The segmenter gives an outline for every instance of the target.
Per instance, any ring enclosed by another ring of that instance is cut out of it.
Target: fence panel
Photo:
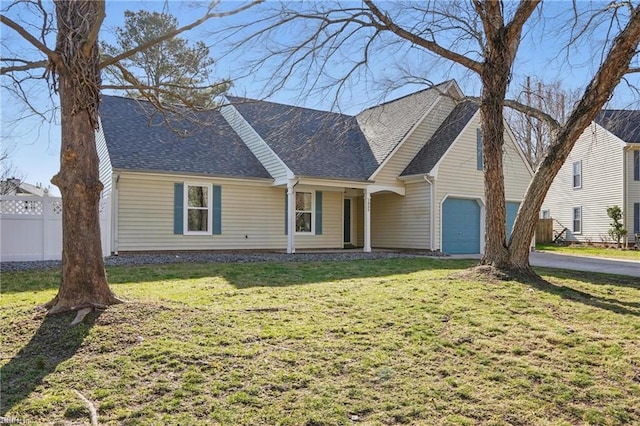
[[[536,244],[549,243],[553,241],[553,219],[539,219],[537,223],[536,228],[535,234]]]
[[[2,195],[0,199],[0,260],[5,261],[60,260],[62,252],[62,202],[60,197],[15,196]],[[106,256],[110,255],[110,207],[109,196],[100,201],[100,222],[103,254]]]

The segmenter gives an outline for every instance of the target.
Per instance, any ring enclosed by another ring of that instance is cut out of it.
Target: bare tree
[[[576,42],[605,19],[609,20],[609,35],[596,72],[573,109],[567,113],[566,122],[560,122],[543,109],[506,98],[512,77],[513,68],[526,25],[535,25],[534,12],[540,4],[539,0],[512,2],[481,0],[440,2],[436,1],[377,3],[372,0],[364,0],[362,4],[317,2],[298,4],[281,4],[263,18],[248,25],[231,28],[228,37],[242,39],[236,47],[259,43],[267,48],[267,55],[253,62],[249,72],[253,73],[270,63],[277,63],[267,84],[275,91],[291,80],[307,93],[329,91],[337,99],[353,80],[374,78],[377,64],[387,64],[390,52],[422,52],[422,65],[443,61],[478,77],[482,86],[480,97],[475,99],[480,105],[482,124],[486,207],[485,252],[481,263],[500,273],[533,275],[529,262],[529,246],[534,233],[539,210],[550,185],[578,137],[599,112],[629,68],[640,39],[640,6],[632,6],[630,2],[611,3],[599,9],[589,9],[589,15],[580,14],[574,2],[574,27],[569,26],[570,42]],[[549,124],[552,129],[549,148],[521,204],[510,239],[506,238],[506,212],[502,154],[504,142],[504,111],[506,105]],[[424,72],[412,79],[429,82]],[[286,38],[285,33],[297,34],[296,39]],[[338,77],[336,69],[348,69]]]
[[[516,96],[515,101],[543,112],[553,118],[559,123],[565,123],[568,115],[579,98],[580,94],[577,90],[564,89],[561,82],[545,83],[540,79],[527,77],[524,84]],[[507,109],[505,113],[509,126],[533,169],[535,170],[546,152],[552,137],[551,129],[547,122],[514,109]]]
[[[198,26],[211,19],[240,12],[255,3],[248,3],[229,11],[216,11],[217,2],[209,3],[200,18],[186,25],[165,33],[112,57],[101,59],[98,46],[98,36],[105,17],[105,2],[97,0],[55,0],[53,13],[47,10],[40,0],[24,2],[16,1],[4,8],[0,20],[5,29],[13,31],[36,52],[36,57],[2,56],[0,74],[10,79],[19,88],[24,79],[44,78],[60,99],[62,135],[61,141],[60,172],[51,180],[61,191],[63,203],[63,233],[62,280],[57,296],[47,304],[50,313],[78,310],[77,322],[90,310],[121,302],[108,286],[101,249],[99,222],[99,198],[103,185],[99,180],[97,155],[94,132],[97,127],[101,84],[101,70],[108,66],[113,66],[130,57]],[[41,20],[33,25],[34,20],[21,25],[15,17],[26,11],[20,8],[37,12]],[[51,34],[56,34],[55,47],[48,46]],[[30,103],[30,97],[23,93],[25,102]]]

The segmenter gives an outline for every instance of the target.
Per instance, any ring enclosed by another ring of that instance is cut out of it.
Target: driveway
[[[564,255],[541,252],[532,252],[530,256],[530,265],[535,266],[571,270],[623,275],[640,277],[640,261],[611,259],[576,256]],[[449,258],[468,259],[480,259],[480,255],[471,255],[453,255]]]
[[[537,266],[582,271],[624,275],[640,277],[640,261],[611,259],[564,255],[540,252],[532,252],[530,256],[530,265]]]

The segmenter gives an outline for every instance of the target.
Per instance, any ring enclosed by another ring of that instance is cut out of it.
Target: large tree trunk
[[[97,110],[99,102],[100,78],[98,60],[97,39],[90,46],[86,46],[86,40],[91,39],[91,31],[101,21],[100,14],[104,15],[104,3],[91,1],[56,1],[56,11],[58,23],[58,34],[56,50],[60,55],[60,61],[51,65],[58,78],[58,87],[62,113],[61,170],[51,181],[61,190],[62,199],[63,221],[62,279],[58,294],[48,305],[51,313],[55,313],[86,308],[101,308],[119,302],[108,286],[101,247],[99,219],[99,198],[103,186],[99,180],[98,157],[95,142],[95,128],[97,124]]]

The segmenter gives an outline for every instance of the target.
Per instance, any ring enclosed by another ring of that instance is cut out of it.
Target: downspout
[[[430,187],[430,233],[429,231],[430,237],[430,250],[435,252],[435,241],[434,237],[435,231],[435,203],[434,196],[435,190],[434,192],[435,178],[427,174],[423,176],[425,181],[429,183]]]
[[[112,214],[113,222],[112,220],[113,226],[112,231],[113,251],[115,256],[118,256],[118,248],[119,242],[118,238],[119,220],[119,185],[120,175],[116,174],[114,189],[112,192],[113,209]]]

